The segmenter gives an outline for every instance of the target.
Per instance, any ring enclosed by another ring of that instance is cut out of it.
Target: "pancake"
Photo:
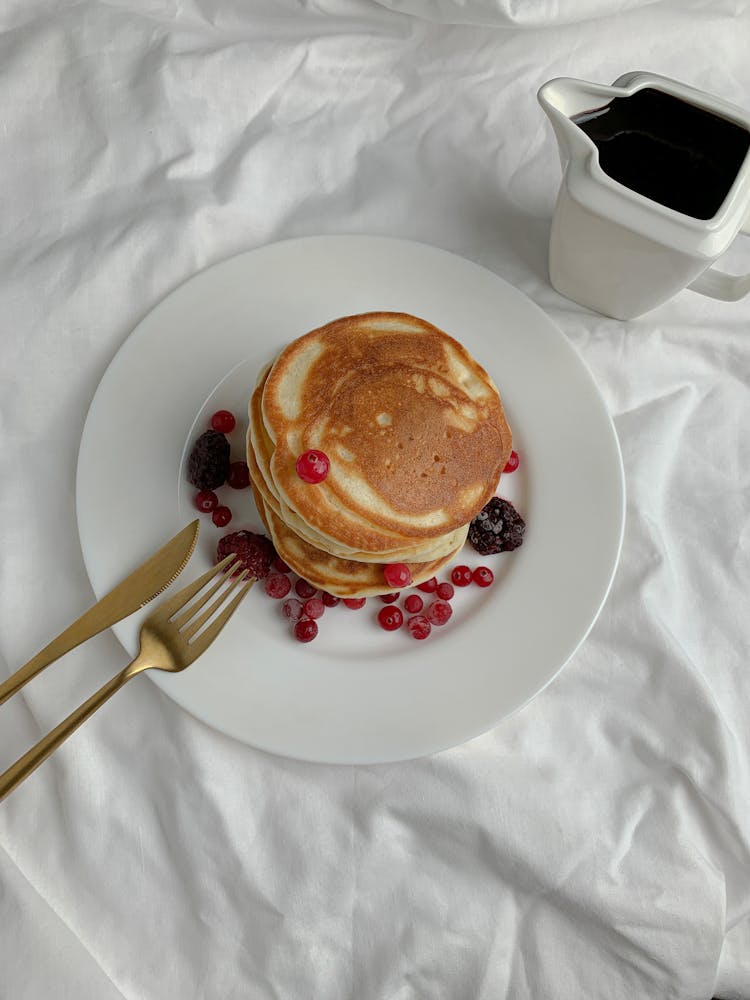
[[[290,510],[313,532],[355,552],[383,555],[433,541],[465,527],[494,493],[513,443],[498,391],[489,375],[456,340],[426,321],[402,313],[372,313],[338,319],[297,339],[280,353],[271,368],[262,391],[261,410],[264,427],[272,447],[266,481],[279,505],[279,516],[285,520]],[[298,477],[295,466],[298,455],[310,448],[322,450],[330,460],[330,472],[322,483],[310,486]]]
[[[251,482],[257,508],[278,554],[296,573],[313,586],[339,597],[346,598],[375,596],[394,590],[386,584],[383,571],[385,564],[342,559],[314,547],[294,533],[265,503],[255,484]],[[421,563],[407,563],[411,569],[413,585],[421,583],[435,575],[456,556],[460,547],[439,559]]]
[[[468,528],[464,526],[434,539],[404,540],[405,544],[377,553],[365,552],[343,545],[336,539],[328,537],[307,525],[297,513],[286,506],[276,494],[270,471],[270,465],[273,453],[273,444],[268,436],[262,419],[261,402],[264,385],[271,365],[261,373],[248,407],[247,458],[250,475],[265,504],[300,537],[314,546],[338,557],[358,561],[382,563],[400,561],[424,562],[440,558],[464,544]],[[394,546],[401,540],[398,536],[388,534]]]

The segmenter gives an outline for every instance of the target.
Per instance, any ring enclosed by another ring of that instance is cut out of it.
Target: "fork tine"
[[[234,578],[224,592],[201,614],[192,619],[193,613],[205,605],[207,599],[214,594],[225,581],[226,577],[210,590],[205,600],[201,600],[200,604],[192,605],[182,617],[182,621],[176,619],[175,624],[179,626],[182,637],[188,641],[197,634],[233,592],[249,575],[248,570],[243,570],[241,574]]]
[[[205,593],[200,595],[199,599],[194,601],[187,606],[183,604],[180,609],[181,613],[169,618],[177,628],[180,629],[189,622],[198,611],[210,600],[232,575],[237,569],[237,564],[231,564],[226,570],[219,575],[216,581]],[[244,570],[241,578],[248,577],[248,571]]]
[[[226,570],[231,561],[235,558],[234,554],[230,554],[201,576],[178,592],[168,600],[159,605],[154,614],[158,614],[160,618],[170,618],[184,607],[212,578]]]
[[[193,657],[200,656],[214,640],[229,620],[249,590],[256,581],[256,577],[250,577],[244,584],[238,593],[228,604],[224,611],[214,619],[211,623],[188,647]]]

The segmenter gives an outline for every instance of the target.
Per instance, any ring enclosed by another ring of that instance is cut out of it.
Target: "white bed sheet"
[[[615,418],[627,469],[628,519],[621,563],[610,599],[586,643],[555,682],[520,713],[471,743],[420,761],[377,767],[337,768],[289,762],[236,743],[190,718],[145,679],[128,687],[0,807],[0,994],[4,998],[373,998],[750,998],[750,750],[747,611],[750,574],[750,301],[722,305],[687,291],[641,320],[623,323],[595,315],[558,296],[547,283],[545,253],[559,173],[556,146],[534,95],[542,81],[561,74],[608,83],[630,69],[652,69],[750,106],[750,8],[746,2],[664,0],[574,22],[534,28],[446,25],[362,0],[83,0],[6,0],[0,11],[0,213],[0,673],[11,673],[92,599],[77,540],[73,489],[77,448],[88,404],[108,362],[138,320],[165,294],[200,268],[249,247],[303,234],[355,232],[407,236],[463,254],[507,278],[546,310],[587,360]],[[109,676],[123,653],[109,633],[79,649],[0,710],[2,768]],[[731,252],[735,270],[750,269],[748,243]]]

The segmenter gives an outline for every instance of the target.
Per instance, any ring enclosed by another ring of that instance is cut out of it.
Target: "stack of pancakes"
[[[494,493],[511,449],[511,434],[496,387],[488,374],[457,341],[427,322],[407,314],[379,312],[340,318],[295,340],[261,373],[249,405],[248,462],[256,505],[277,550],[286,563],[310,584],[339,597],[359,597],[389,592],[383,568],[394,561],[408,564],[415,585],[433,576],[460,551],[470,522]],[[317,485],[304,482],[296,472],[296,458],[310,449],[324,452],[331,464],[327,477]]]

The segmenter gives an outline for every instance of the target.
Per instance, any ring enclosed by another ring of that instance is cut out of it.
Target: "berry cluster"
[[[284,560],[277,553],[270,539],[265,535],[247,530],[242,530],[227,534],[220,539],[217,548],[217,562],[232,552],[241,560],[242,566],[258,579],[263,581],[263,589],[268,596],[276,600],[284,600],[282,611],[285,618],[292,624],[295,637],[302,642],[309,642],[318,635],[317,620],[322,617],[326,608],[339,604],[339,599],[327,593],[319,593],[315,587],[295,574]],[[296,596],[289,597],[293,589]]]
[[[296,574],[277,554],[272,543],[265,535],[243,530],[224,535],[217,545],[217,562],[232,552],[239,557],[244,568],[263,583],[265,593],[273,599],[283,601],[281,608],[284,618],[291,624],[294,637],[303,644],[312,641],[319,633],[318,622],[328,609],[340,604],[354,611],[366,606],[367,598],[339,598],[317,588]],[[488,566],[457,565],[451,569],[450,580],[439,581],[435,576],[414,586],[409,565],[393,562],[383,568],[384,583],[392,590],[379,596],[384,606],[376,614],[377,624],[386,631],[396,631],[404,626],[415,640],[425,640],[435,627],[443,627],[452,618],[455,588],[466,588],[472,584],[487,589],[494,581],[494,573]],[[231,518],[231,510],[220,505],[214,490],[225,483],[236,490],[249,486],[249,474],[245,462],[229,462],[229,445],[224,435],[235,427],[235,417],[228,411],[218,411],[211,419],[211,428],[199,437],[192,450],[188,465],[188,478],[199,490],[193,501],[199,510],[213,513],[214,523],[223,527]],[[525,522],[509,501],[494,496],[471,523],[468,540],[482,555],[515,549],[522,544]],[[304,453],[301,478],[318,483],[327,473],[327,457],[321,453]],[[518,456],[514,451],[504,471],[512,473],[518,466]],[[326,467],[321,479],[313,467],[320,458]],[[401,601],[403,588],[414,587]],[[420,594],[431,595],[428,605]]]
[[[418,640],[426,639],[431,633],[433,627],[446,625],[454,611],[450,603],[455,593],[455,586],[465,587],[472,582],[482,587],[490,586],[495,576],[488,567],[480,566],[473,570],[466,566],[458,566],[451,571],[451,581],[439,581],[435,576],[415,586],[415,590],[435,597],[425,607],[425,598],[413,591],[402,598],[402,608],[395,605],[402,596],[400,591],[381,595],[380,599],[386,606],[380,609],[376,616],[379,626],[387,631],[396,631],[405,624],[412,637]],[[388,583],[396,579],[397,575],[393,567],[389,566],[383,571]],[[406,574],[401,573],[401,579],[405,578]],[[411,583],[411,573],[407,583]],[[404,612],[409,616],[405,619]]]
[[[328,609],[341,604],[350,610],[359,610],[366,606],[367,598],[339,598],[317,588],[296,574],[276,552],[272,543],[265,535],[247,530],[242,530],[223,535],[217,546],[217,562],[232,552],[240,559],[242,566],[263,583],[263,589],[270,598],[283,601],[281,608],[283,616],[292,626],[292,633],[298,641],[306,643],[317,637],[319,630],[318,623]],[[450,603],[455,593],[453,583],[432,578],[420,584],[402,599],[402,608],[397,606],[402,592],[383,594],[380,598],[384,605],[377,614],[377,622],[385,631],[395,631],[404,625],[415,639],[422,640],[429,636],[433,627],[446,625],[454,611]],[[466,567],[456,567],[452,574],[455,583],[456,571],[468,571],[468,581],[484,587],[492,583],[493,575],[489,568],[481,566],[472,571]],[[417,590],[435,597],[425,607],[425,599]],[[406,579],[402,572],[398,578]]]
[[[295,597],[290,597],[282,604],[282,614],[293,624],[293,634],[298,641],[306,643],[313,640],[319,633],[318,620],[322,618],[328,608],[334,607],[340,603],[347,607],[355,610],[365,606],[366,598],[348,599],[341,599],[327,592],[319,590],[299,576],[292,584],[290,568],[277,557],[274,566],[276,572],[266,580],[265,586],[266,594],[279,600],[285,597],[294,589]]]
[[[193,445],[188,460],[187,479],[198,490],[193,501],[195,506],[201,513],[210,513],[214,524],[218,527],[225,527],[232,520],[232,511],[227,505],[221,504],[215,491],[225,484],[236,490],[247,489],[250,483],[249,470],[245,461],[230,461],[230,444],[226,437],[236,427],[236,419],[229,410],[220,410],[213,414],[210,421],[211,427],[200,435]]]

